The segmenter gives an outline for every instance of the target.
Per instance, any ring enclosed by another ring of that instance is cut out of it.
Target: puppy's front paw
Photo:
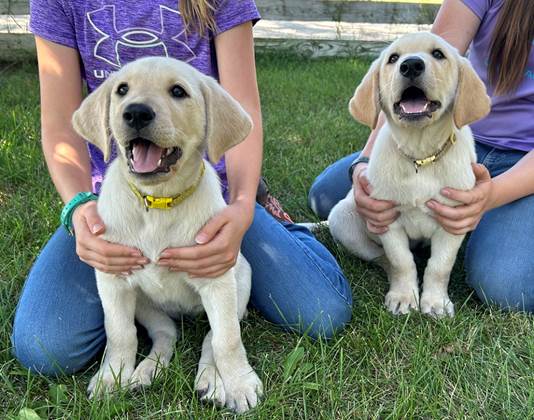
[[[87,390],[90,399],[101,397],[128,385],[129,379],[132,373],[132,369],[124,370],[126,369],[118,369],[116,374],[112,368],[108,366],[109,367],[102,368],[92,377]]]
[[[405,292],[393,291],[390,290],[386,295],[385,300],[385,305],[390,312],[395,315],[401,315],[408,314],[412,310],[417,311],[419,310],[418,297],[418,291],[416,290],[409,289]]]
[[[263,396],[263,386],[261,381],[253,369],[249,365],[249,369],[243,370],[243,373],[237,374],[229,381],[225,383],[226,397],[226,407],[238,413],[243,413],[257,406],[261,397]]]
[[[138,388],[142,386],[147,386],[151,385],[154,379],[161,371],[163,365],[156,360],[145,358],[136,368],[130,379],[130,388],[134,389]]]
[[[421,312],[428,315],[438,318],[446,316],[453,317],[455,312],[454,305],[451,301],[447,293],[435,292],[434,293],[423,291],[421,298]]]
[[[195,390],[202,402],[212,401],[216,406],[224,406],[226,402],[224,385],[221,377],[215,366],[211,365],[204,365],[199,367],[195,381]]]

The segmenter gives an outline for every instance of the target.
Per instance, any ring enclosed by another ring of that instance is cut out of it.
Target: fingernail
[[[163,258],[168,258],[170,257],[170,253],[166,251],[163,251],[160,255],[160,259]]]
[[[144,266],[140,265],[136,266],[135,266],[131,269],[135,270],[139,270],[144,268]]]
[[[128,276],[132,274],[131,272],[122,272],[121,274],[124,276]]]
[[[131,254],[131,256],[136,257],[141,257],[143,256],[141,252],[138,249],[137,251],[133,251]]]
[[[441,192],[442,195],[449,196],[450,194],[450,190],[446,189],[442,189]]]
[[[157,262],[158,265],[162,266],[166,266],[170,265],[170,261],[168,260],[159,259]]]
[[[101,230],[104,227],[100,224],[97,224],[93,225],[92,229],[92,233],[94,234]]]
[[[198,234],[195,238],[195,242],[198,244],[203,244],[208,240],[207,235],[203,234]]]
[[[150,260],[146,258],[141,258],[143,259],[136,260],[137,264],[142,265],[148,264],[150,261]]]
[[[434,208],[435,206],[435,205],[434,201],[431,200],[427,202],[427,206],[431,208]]]

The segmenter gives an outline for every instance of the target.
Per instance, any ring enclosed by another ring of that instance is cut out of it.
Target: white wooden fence
[[[374,55],[393,39],[404,33],[429,29],[442,0],[369,0],[365,1],[347,0],[255,0],[263,19],[255,27],[255,41],[258,49],[279,50],[290,50],[309,56],[368,54]],[[0,60],[19,60],[34,57],[35,51],[33,39],[27,28],[29,9],[29,0],[0,0]]]

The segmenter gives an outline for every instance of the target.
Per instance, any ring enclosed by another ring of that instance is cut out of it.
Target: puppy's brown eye
[[[128,85],[125,83],[121,83],[118,87],[116,92],[117,92],[118,95],[122,96],[126,95],[129,89]]]
[[[171,88],[170,92],[173,97],[179,98],[183,98],[188,96],[186,91],[180,86],[179,85],[175,85]]]
[[[444,59],[446,57],[440,49],[436,49],[432,51],[432,56],[437,59],[440,60]]]
[[[391,55],[390,56],[388,60],[388,63],[391,64],[395,63],[399,58],[399,55],[395,53]]]

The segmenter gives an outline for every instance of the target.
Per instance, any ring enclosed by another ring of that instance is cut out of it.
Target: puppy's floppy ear
[[[453,110],[453,116],[456,127],[460,128],[484,117],[490,112],[491,101],[487,94],[485,85],[478,76],[466,58],[459,57],[459,74],[458,85]]]
[[[201,83],[201,90],[204,98],[206,123],[205,134],[209,158],[213,163],[218,162],[226,151],[244,140],[249,134],[252,128],[252,121],[250,117],[236,100],[229,94],[211,77],[205,77]]]
[[[109,159],[111,150],[111,135],[109,125],[109,114],[111,90],[114,78],[111,74],[107,80],[103,83],[94,91],[85,98],[81,105],[74,113],[72,119],[73,129],[82,137],[99,148],[103,153],[104,159],[107,163]]]
[[[380,112],[379,89],[379,73],[381,57],[373,62],[370,68],[360,84],[359,85],[349,103],[349,111],[356,120],[368,126],[373,130],[376,126],[378,117]]]

